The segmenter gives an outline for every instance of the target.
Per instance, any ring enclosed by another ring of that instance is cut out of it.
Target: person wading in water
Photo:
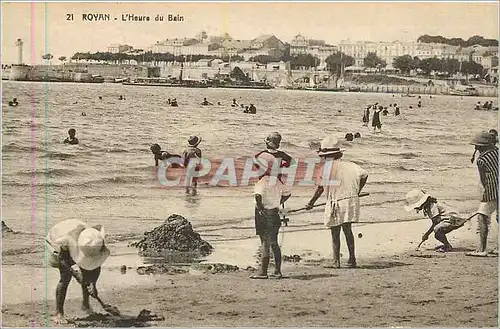
[[[200,162],[202,157],[202,151],[198,147],[202,140],[201,136],[190,136],[188,140],[188,147],[183,153],[184,167],[187,168],[191,160],[196,162],[193,168],[196,171],[202,167]],[[196,194],[197,184],[198,177],[192,177],[192,183],[189,179],[190,185],[186,185],[186,193],[190,192],[191,187],[193,194]],[[190,171],[188,174],[189,175],[193,174]]]

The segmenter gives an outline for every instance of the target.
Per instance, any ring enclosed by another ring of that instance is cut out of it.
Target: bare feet
[[[86,307],[87,306],[82,306],[81,310],[82,308],[82,312],[83,311],[87,314],[85,315],[90,315],[94,313],[91,307],[90,306]]]
[[[67,324],[69,323],[67,319],[61,314],[59,313],[55,315],[52,320],[57,324]]]
[[[325,263],[324,268],[333,268],[337,269],[340,268],[340,262],[338,261],[333,261],[333,263],[326,264]]]

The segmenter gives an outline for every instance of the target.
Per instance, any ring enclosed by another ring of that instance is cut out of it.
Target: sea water
[[[480,189],[476,165],[469,162],[474,149],[469,143],[475,133],[497,127],[497,113],[473,110],[477,101],[491,100],[486,98],[446,96],[403,97],[397,94],[352,93],[270,90],[202,89],[126,86],[118,84],[32,83],[26,82],[3,82],[2,163],[3,220],[16,231],[31,232],[41,235],[56,222],[68,218],[75,218],[103,225],[110,236],[138,236],[160,224],[171,214],[180,214],[191,222],[195,230],[211,243],[254,238],[252,187],[199,187],[197,196],[186,195],[182,188],[161,189],[155,174],[153,157],[148,147],[155,142],[171,153],[181,154],[190,135],[202,135],[202,156],[212,159],[250,157],[265,147],[264,138],[273,131],[279,131],[283,137],[281,148],[297,159],[315,157],[322,138],[329,133],[342,137],[347,133],[360,132],[362,137],[351,142],[344,142],[344,159],[356,162],[370,174],[365,190],[371,195],[362,199],[361,221],[396,221],[416,217],[405,212],[403,206],[406,192],[414,188],[422,188],[465,213],[472,213],[477,206]],[[290,229],[298,231],[322,227],[322,209],[290,215]],[[376,102],[389,108],[389,116],[381,116],[382,130],[378,132],[362,125],[363,108]],[[302,207],[314,193],[314,187],[296,187],[286,207],[290,209]],[[256,104],[257,115],[244,114],[243,109],[230,106],[234,97],[241,104]],[[69,128],[76,128],[79,145],[62,144]],[[168,107],[167,98],[177,98],[180,107]],[[7,102],[15,96],[21,104],[17,107],[8,107]],[[221,106],[199,106],[205,97],[214,104],[221,102]],[[398,104],[402,115],[394,117],[394,103]],[[117,100],[123,94],[127,100]],[[417,109],[418,100],[423,106]]]

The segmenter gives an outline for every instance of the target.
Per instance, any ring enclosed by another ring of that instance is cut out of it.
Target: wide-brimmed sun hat
[[[422,206],[422,204],[426,202],[430,195],[425,192],[425,191],[417,189],[416,189],[409,191],[406,196],[406,200],[405,209],[406,211],[410,212],[421,206]]]
[[[332,136],[327,136],[322,140],[321,145],[319,150],[317,151],[319,156],[323,156],[328,155],[339,153],[343,153],[345,150],[340,148],[339,141],[336,137]]]
[[[474,137],[470,143],[471,145],[482,146],[487,146],[494,145],[495,143],[495,138],[491,133],[487,132],[483,132],[479,133]]]
[[[279,132],[274,132],[270,134],[265,138],[266,145],[270,148],[274,149],[278,149],[280,145],[282,138],[282,137]]]
[[[201,143],[202,139],[200,136],[190,136],[188,140],[188,146],[192,147],[196,147],[197,146]]]
[[[93,227],[87,227],[76,236],[69,236],[68,238],[70,255],[77,265],[86,270],[93,270],[101,266],[110,255],[109,249],[105,245],[104,240],[105,234],[102,226],[99,230]]]

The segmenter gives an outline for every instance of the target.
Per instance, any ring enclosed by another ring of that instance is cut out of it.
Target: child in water
[[[154,154],[155,166],[157,167],[159,164],[159,160],[165,160],[174,157],[181,159],[180,155],[174,154],[170,154],[170,153],[166,151],[162,151],[160,145],[158,144],[153,144],[150,148],[151,152]],[[170,166],[173,168],[177,168],[181,167],[181,164],[175,163],[174,163]]]
[[[200,161],[202,156],[202,151],[198,147],[202,140],[201,136],[190,136],[188,140],[188,148],[184,151],[182,156],[184,165],[186,169],[191,161],[199,161],[195,165],[193,169],[196,171],[200,169],[201,165]],[[197,177],[192,177],[192,183],[193,193],[196,193],[197,181]],[[190,185],[186,185],[186,193],[190,193]]]
[[[447,234],[463,226],[468,220],[459,217],[458,213],[446,205],[440,202],[436,199],[422,190],[415,189],[407,193],[406,200],[405,210],[409,212],[415,210],[418,212],[423,211],[424,216],[428,217],[432,222],[431,227],[426,231],[422,237],[422,241],[426,241],[431,233],[434,232],[435,238],[444,244],[436,248],[436,252],[447,252],[452,250],[452,247],[446,237]]]
[[[64,141],[65,144],[75,145],[80,143],[79,142],[78,140],[75,136],[76,134],[76,130],[72,128],[68,130],[69,137],[67,137]]]

